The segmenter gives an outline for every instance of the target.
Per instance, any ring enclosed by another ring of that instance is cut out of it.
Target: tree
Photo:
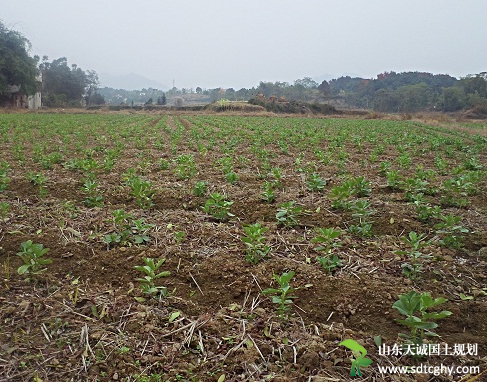
[[[65,56],[48,63],[48,57],[45,56],[42,63],[39,66],[43,75],[43,99],[46,106],[56,107],[71,106],[79,106],[84,98],[89,105],[91,96],[98,88],[98,76],[95,71],[89,71],[86,73],[80,68],[74,64],[69,67]]]
[[[196,93],[199,94],[201,94],[203,91],[201,87],[197,87],[196,89]]]
[[[452,87],[443,88],[442,95],[440,99],[442,106],[443,111],[448,112],[453,112],[461,109],[465,107],[466,103],[466,96],[464,91],[461,87],[456,86]]]
[[[20,86],[21,91],[28,95],[34,94],[37,90],[36,76],[37,74],[37,63],[36,59],[29,56],[29,51],[31,47],[30,42],[19,32],[6,28],[2,22],[0,22],[0,96],[6,97],[10,97],[10,86],[15,85]]]
[[[318,83],[309,77],[304,77],[303,79],[299,79],[294,82],[294,85],[300,85],[304,87],[304,88],[311,89],[316,88],[318,87]]]
[[[318,87],[318,88],[326,98],[330,97],[331,93],[331,88],[329,84],[325,79]]]

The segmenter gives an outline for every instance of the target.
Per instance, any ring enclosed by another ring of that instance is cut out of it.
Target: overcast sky
[[[7,27],[22,32],[32,43],[32,54],[47,55],[50,60],[63,56],[83,69],[116,75],[136,73],[170,86],[174,81],[177,88],[254,87],[261,81],[283,81],[291,83],[298,78],[328,75],[335,78],[347,73],[371,79],[383,71],[424,71],[436,74],[449,74],[456,77],[487,71],[487,0],[242,0],[238,1],[228,0],[32,0],[14,1],[0,0],[0,18]]]

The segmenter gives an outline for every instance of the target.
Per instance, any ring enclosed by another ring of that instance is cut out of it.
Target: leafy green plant
[[[341,247],[341,243],[337,240],[342,233],[342,230],[337,230],[333,228],[320,228],[316,229],[317,235],[310,241],[313,243],[317,243],[321,244],[313,249],[324,253],[325,254],[330,254],[334,248]]]
[[[207,182],[203,181],[198,181],[194,186],[193,190],[193,194],[196,196],[205,196],[207,192],[208,186]]]
[[[307,183],[308,189],[312,192],[322,192],[327,183],[318,173],[312,173],[307,181]]]
[[[5,169],[4,167],[0,167],[0,192],[2,192],[6,190],[10,182],[10,178],[8,176],[8,166],[5,166]]]
[[[150,237],[148,236],[148,232],[155,226],[152,224],[145,223],[144,219],[142,218],[140,219],[132,220],[132,228],[131,226],[133,236],[133,240],[135,244],[145,244],[150,242]]]
[[[87,196],[85,200],[85,204],[89,207],[99,207],[103,205],[103,196],[99,194],[98,189],[98,183],[93,179],[85,179],[82,190],[87,194]]]
[[[350,226],[348,230],[353,233],[363,236],[367,237],[372,235],[372,222],[371,217],[375,211],[371,209],[371,203],[367,200],[357,200],[355,203],[351,204],[350,208],[352,211],[352,216],[354,219],[356,224]]]
[[[190,179],[195,175],[196,171],[194,156],[191,154],[180,154],[175,160],[177,164],[175,171],[176,175],[181,179]]]
[[[267,288],[261,292],[265,295],[272,295],[272,301],[277,307],[277,311],[280,319],[288,319],[289,316],[290,306],[292,304],[292,300],[298,297],[291,294],[297,290],[290,286],[290,282],[295,274],[294,270],[289,272],[284,272],[281,276],[274,274],[273,279],[279,284],[279,288]]]
[[[385,175],[389,172],[392,165],[391,162],[387,161],[382,161],[384,162],[379,163],[379,171],[381,176],[387,176]]]
[[[447,215],[441,215],[440,218],[442,222],[435,224],[434,227],[436,229],[436,233],[441,235],[441,240],[440,238],[439,243],[445,246],[457,249],[463,247],[463,234],[467,233],[470,231],[458,223],[462,220],[460,216],[456,216],[452,214]]]
[[[255,223],[243,227],[245,234],[246,235],[240,239],[244,242],[247,247],[246,252],[246,261],[252,264],[256,264],[270,253],[271,248],[265,243],[267,239],[264,234],[268,229],[267,227],[263,227],[260,223]]]
[[[262,188],[263,190],[261,194],[262,199],[267,203],[271,203],[275,201],[276,197],[274,191],[274,187],[275,187],[274,183],[266,181],[263,185]]]
[[[204,212],[213,216],[216,220],[223,221],[227,220],[229,218],[235,216],[230,213],[230,208],[233,204],[233,202],[226,200],[225,196],[219,193],[212,193],[210,197],[202,208]]]
[[[342,232],[341,230],[336,230],[333,228],[319,228],[316,230],[317,234],[311,241],[313,243],[317,243],[321,244],[313,249],[322,253],[323,253],[323,256],[317,256],[316,259],[322,266],[326,272],[331,273],[337,268],[342,266],[342,263],[340,259],[337,255],[332,253],[333,249],[341,247],[341,244],[338,239]]]
[[[421,250],[432,243],[430,240],[425,240],[427,235],[423,234],[418,235],[415,231],[411,231],[407,237],[403,236],[402,235],[401,240],[411,248],[407,251],[399,250],[394,252],[397,254],[409,256],[410,262],[405,263],[401,265],[402,270],[404,275],[405,275],[412,280],[415,280],[422,271],[423,267],[423,260],[428,260],[432,258],[432,256],[423,254]]]
[[[281,204],[278,208],[276,215],[277,220],[279,225],[283,225],[287,227],[290,227],[298,225],[298,218],[304,208],[300,206],[296,206],[294,201],[290,201]]]
[[[159,295],[163,297],[168,296],[167,287],[161,286],[156,286],[155,281],[162,277],[166,277],[170,275],[170,272],[168,271],[159,272],[159,269],[165,261],[165,258],[161,259],[155,263],[154,259],[150,258],[143,258],[145,265],[133,267],[146,275],[142,278],[137,278],[135,279],[141,283],[141,289],[144,294],[150,297],[154,296]],[[140,301],[144,301],[146,299],[139,299]]]
[[[337,268],[342,267],[342,262],[338,255],[334,254],[328,254],[330,255],[321,256],[317,256],[316,259],[327,273],[333,273]]]
[[[398,170],[391,170],[386,172],[387,185],[390,189],[395,190],[399,189],[401,185],[402,181],[400,180],[402,179],[400,174]]]
[[[482,169],[483,167],[478,158],[479,157],[471,156],[465,161],[464,166],[466,170],[478,171]]]
[[[155,192],[150,181],[141,179],[138,175],[132,175],[126,180],[126,184],[130,187],[131,191],[131,195],[135,196],[137,205],[144,209],[149,209],[154,206],[152,199],[155,193]]]
[[[38,187],[38,191],[40,196],[46,196],[48,192],[46,187],[47,179],[42,173],[29,172],[27,176],[28,180],[36,186]]]
[[[423,222],[426,222],[441,215],[441,210],[440,206],[432,206],[424,200],[422,193],[412,196],[413,202],[415,206],[415,211],[418,215],[418,219]]]
[[[428,310],[446,302],[447,299],[440,297],[433,299],[429,293],[419,293],[413,290],[408,293],[399,295],[399,299],[392,305],[396,309],[407,318],[396,320],[410,329],[410,334],[398,334],[401,338],[405,339],[407,344],[422,345],[426,336],[437,336],[433,329],[437,328],[438,324],[432,321],[445,318],[453,314],[449,311],[433,312],[427,312]]]
[[[233,170],[225,174],[225,177],[226,181],[232,184],[234,184],[238,181],[239,177],[237,173],[236,174]]]
[[[43,244],[34,244],[31,239],[27,241],[21,243],[21,251],[16,254],[23,260],[24,264],[18,268],[17,272],[21,275],[26,274],[31,274],[35,275],[43,272],[46,270],[45,265],[52,263],[52,259],[45,259],[44,256],[50,249],[48,248],[44,248]]]
[[[0,215],[3,221],[5,221],[7,220],[7,216],[11,208],[11,206],[9,203],[5,202],[0,202]]]

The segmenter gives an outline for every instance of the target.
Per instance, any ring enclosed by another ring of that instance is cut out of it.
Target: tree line
[[[99,79],[97,73],[92,70],[84,71],[75,64],[69,65],[65,57],[51,60],[46,55],[41,60],[39,56],[30,57],[29,52],[31,48],[30,41],[20,33],[8,28],[0,20],[0,104],[11,97],[12,85],[20,86],[20,91],[29,96],[42,90],[42,105],[49,107],[74,107],[105,104],[105,100],[113,104],[137,105],[144,104],[172,105],[181,106],[187,101],[194,103],[215,102],[223,99],[231,101],[245,101],[262,97],[280,102],[296,101],[310,103],[323,103],[338,107],[360,108],[382,112],[392,112],[409,113],[428,110],[451,112],[468,109],[482,109],[487,116],[487,72],[469,75],[460,79],[444,74],[435,74],[423,72],[383,72],[373,79],[346,76],[319,83],[308,77],[296,80],[292,84],[285,82],[260,82],[257,87],[238,89],[203,89],[197,86],[195,90],[171,88],[165,92],[157,89],[143,89],[139,91],[129,91],[109,88],[99,89]],[[41,75],[42,82],[37,81]]]
[[[7,28],[0,20],[0,104],[7,102],[11,96],[12,86],[16,86],[19,92],[29,95],[42,91],[42,104],[49,107],[78,107],[84,105],[105,103],[103,97],[97,92],[99,81],[97,73],[92,70],[84,71],[75,64],[69,66],[66,57],[60,58],[50,61],[46,55],[41,60],[39,56],[30,56],[31,43],[21,33]]]

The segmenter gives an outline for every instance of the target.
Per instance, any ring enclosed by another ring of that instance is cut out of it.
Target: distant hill
[[[140,75],[133,73],[122,75],[115,76],[107,73],[99,74],[100,87],[107,87],[116,89],[135,90],[146,89],[151,88],[165,91],[169,89],[169,86],[166,85],[154,80],[149,79]]]

